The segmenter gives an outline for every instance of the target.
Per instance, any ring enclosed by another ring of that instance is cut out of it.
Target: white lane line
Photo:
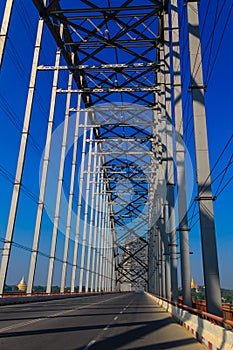
[[[0,333],[2,333],[6,331],[11,330],[15,328],[22,327],[27,325],[35,323],[44,319],[45,318],[41,318],[39,319],[34,320],[26,322],[25,322],[18,324],[18,327],[15,325],[13,325],[0,329]]]
[[[114,320],[117,320],[118,318],[118,316],[114,317]]]
[[[32,320],[11,325],[12,326],[5,327],[0,329],[0,333],[10,330],[23,327],[30,324],[36,323],[41,321],[63,315],[64,314],[76,311],[84,308],[88,308],[94,305],[96,305],[104,303],[110,300],[113,300],[113,298],[109,298],[109,299],[102,301],[94,303],[81,306],[77,308],[68,310],[62,311],[61,312],[45,316]],[[118,297],[114,297],[114,299],[121,297],[122,296],[116,296]]]
[[[120,314],[123,314],[123,311],[120,311]]]
[[[111,325],[107,325],[104,329],[104,331],[108,330],[110,326]]]
[[[96,341],[97,340],[93,340],[89,342],[89,344],[82,350],[88,350]]]

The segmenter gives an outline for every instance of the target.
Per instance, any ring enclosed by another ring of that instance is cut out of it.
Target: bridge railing
[[[233,304],[222,303],[222,310],[223,318],[228,320],[233,321]],[[198,310],[206,312],[206,301],[204,300],[199,300],[193,299],[192,301],[192,305],[194,309],[198,309]]]
[[[233,304],[228,310],[223,307],[223,317],[219,317],[209,313],[204,310],[202,310],[198,309],[198,303],[193,305],[195,306],[194,307],[190,307],[182,304],[183,303],[168,300],[159,296],[155,296],[157,298],[177,307],[177,308],[182,309],[189,312],[189,313],[197,316],[200,318],[205,319],[209,321],[214,324],[223,325],[228,329],[231,329],[233,332],[233,322],[232,318]],[[228,317],[228,311],[231,312],[231,317],[230,319],[226,318]],[[204,305],[200,303],[199,307],[204,307]]]

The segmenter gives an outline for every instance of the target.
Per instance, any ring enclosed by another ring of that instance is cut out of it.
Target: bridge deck
[[[34,303],[0,307],[0,350],[18,349],[31,350],[62,349],[60,350],[105,349],[142,349],[146,350],[153,349],[176,349],[195,350],[206,348],[197,342],[187,331],[173,321],[169,314],[155,304],[151,298],[144,294],[124,293],[120,294],[87,297]]]

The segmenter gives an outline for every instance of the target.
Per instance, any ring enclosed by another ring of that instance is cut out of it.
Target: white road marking
[[[84,348],[84,350],[88,350],[96,341],[97,340],[94,340],[90,341],[88,345]]]
[[[118,319],[118,316],[117,316],[113,319],[116,320]]]
[[[107,325],[104,329],[104,331],[108,330],[110,326],[111,325]]]

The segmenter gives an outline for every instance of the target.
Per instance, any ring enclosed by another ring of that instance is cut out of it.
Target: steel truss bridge
[[[40,171],[40,183],[34,218],[33,238],[29,249],[30,257],[28,265],[27,294],[32,294],[38,260],[41,254],[40,241],[43,231],[43,221],[46,214],[51,220],[47,241],[50,251],[47,265],[43,272],[47,276],[46,293],[52,292],[58,238],[63,234],[63,257],[60,261],[60,293],[68,288],[70,292],[126,290],[141,288],[174,301],[178,301],[178,279],[177,258],[180,256],[183,303],[191,306],[189,229],[187,207],[185,159],[187,152],[183,139],[184,127],[182,101],[183,86],[181,81],[179,8],[176,0],[144,0],[92,1],[32,0],[38,18],[38,24],[31,66],[30,79],[18,153],[7,227],[2,249],[0,277],[0,294],[3,295],[10,258],[13,253],[15,227],[18,216],[20,196],[25,190],[23,179],[26,169],[31,160],[28,152],[32,125],[37,129],[41,152],[40,166],[30,174],[34,177]],[[188,36],[190,75],[189,93],[192,101],[195,147],[197,192],[195,199],[199,208],[207,309],[211,314],[221,315],[221,301],[213,208],[207,136],[201,49],[198,15],[198,1],[186,0],[184,4]],[[4,53],[8,44],[8,32],[14,7],[13,0],[7,0],[4,10],[0,41],[0,64],[4,72]],[[36,110],[35,96],[37,92],[47,94],[49,106],[43,138],[39,137],[41,116]],[[50,88],[46,92],[42,81],[48,77]]]

